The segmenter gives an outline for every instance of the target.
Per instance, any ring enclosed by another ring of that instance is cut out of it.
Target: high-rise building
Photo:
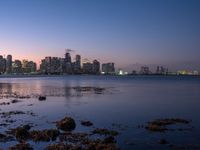
[[[71,57],[70,53],[67,52],[65,55],[66,64],[67,63],[71,63]]]
[[[51,72],[51,57],[45,57],[45,73],[50,74]]]
[[[100,62],[96,60],[94,60],[93,63],[93,71],[92,69],[93,73],[94,74],[100,74]]]
[[[164,66],[157,66],[156,70],[156,74],[160,75],[167,74],[168,73],[168,69],[163,67]]]
[[[63,68],[65,68],[64,72],[68,74],[71,74],[72,72],[72,66],[71,57],[70,53],[67,52],[65,55],[65,65],[64,63],[65,67]]]
[[[81,72],[81,56],[80,55],[76,55],[75,60],[74,64],[73,62],[72,64],[73,72],[76,74],[80,74]]]
[[[151,73],[149,69],[149,67],[143,66],[142,65],[140,72],[140,74],[145,75],[147,75]]]
[[[86,74],[92,74],[93,72],[93,64],[89,62],[85,63],[83,63],[83,73]]]
[[[8,74],[12,73],[12,55],[8,55],[6,61],[6,73]]]
[[[23,73],[32,73],[36,72],[37,68],[36,63],[32,61],[24,60],[22,62],[22,67]]]
[[[51,72],[49,73],[54,74],[60,74],[62,70],[62,67],[61,58],[56,57],[52,57],[51,60]]]
[[[12,73],[19,74],[23,73],[22,72],[22,64],[20,60],[15,60],[12,64]]]
[[[3,56],[0,55],[0,74],[3,74],[5,71],[4,59]]]
[[[114,63],[104,63],[106,64],[102,64],[102,73],[105,74],[115,74],[115,68]]]

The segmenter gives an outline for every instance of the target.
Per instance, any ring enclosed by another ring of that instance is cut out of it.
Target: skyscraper
[[[81,56],[80,55],[76,55],[75,60],[75,62],[73,64],[73,70],[75,74],[80,74],[81,72]]]
[[[12,65],[12,71],[13,73],[18,74],[22,73],[22,64],[20,60],[15,60]]]
[[[93,73],[96,74],[100,74],[100,62],[96,60],[94,60],[93,63]]]
[[[110,62],[112,63],[108,63],[102,64],[102,72],[105,74],[115,74],[115,68],[114,63]]]
[[[65,55],[65,71],[64,72],[68,74],[71,74],[72,72],[72,66],[70,53],[67,52]]]
[[[12,55],[8,55],[6,61],[6,73],[8,74],[12,73]]]
[[[0,74],[1,74],[5,73],[5,69],[6,65],[5,60],[1,54],[0,56]]]

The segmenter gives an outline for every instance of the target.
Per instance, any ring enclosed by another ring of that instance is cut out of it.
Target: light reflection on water
[[[21,115],[12,116],[12,119],[17,120],[17,121],[8,127],[13,127],[20,124],[31,123],[35,125],[34,129],[42,129],[56,127],[52,122],[60,119],[67,115],[74,117],[78,125],[76,131],[85,131],[90,129],[80,126],[80,120],[85,119],[90,120],[94,123],[95,127],[119,128],[113,127],[112,124],[120,124],[124,128],[118,138],[118,145],[124,149],[142,149],[148,147],[148,149],[153,149],[157,148],[162,149],[168,149],[169,147],[157,145],[157,141],[161,138],[169,139],[170,142],[177,144],[182,144],[186,143],[191,144],[197,144],[200,140],[200,120],[198,116],[200,112],[199,106],[200,102],[200,78],[196,77],[144,77],[140,76],[136,77],[123,77],[101,76],[68,76],[64,77],[34,78],[4,78],[0,79],[0,93],[15,93],[23,95],[30,95],[32,98],[25,98],[19,103],[1,106],[1,112],[6,112],[13,110],[32,111],[37,116]],[[153,119],[162,118],[175,118],[178,117],[192,120],[192,125],[195,127],[193,131],[187,132],[155,133],[148,133],[146,130],[137,128],[138,125],[143,124]],[[77,92],[71,87],[78,87],[101,87],[107,89],[101,94],[96,94],[93,92]],[[47,95],[47,101],[38,101],[36,95]],[[13,99],[12,97],[8,98],[2,98],[0,101],[9,101]],[[135,143],[133,145],[126,145],[127,141]],[[0,129],[3,133],[7,128],[1,127]],[[40,148],[42,144],[36,144],[36,148]],[[9,142],[3,146],[8,146]]]

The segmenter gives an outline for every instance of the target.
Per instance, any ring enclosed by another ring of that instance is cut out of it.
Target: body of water
[[[25,97],[18,98],[20,102],[7,105],[0,105],[0,112],[19,111],[27,112],[27,114],[11,115],[8,118],[1,116],[0,121],[3,125],[10,120],[14,122],[0,126],[0,132],[3,133],[7,130],[23,124],[32,124],[34,129],[43,129],[55,127],[54,122],[67,116],[71,116],[75,119],[77,126],[75,131],[82,131],[89,132],[95,128],[106,128],[116,130],[120,133],[116,138],[118,147],[126,150],[139,149],[172,149],[171,145],[174,145],[187,147],[189,149],[198,149],[200,141],[200,121],[199,117],[200,111],[200,77],[178,76],[59,76],[57,77],[45,77],[23,78],[0,78],[0,92],[1,94],[0,103],[9,102],[16,98],[12,95],[20,95]],[[151,132],[142,127],[140,128],[137,126],[145,126],[150,121],[162,118],[180,118],[193,121],[188,125],[180,125],[191,130],[187,130],[160,132]],[[85,127],[80,124],[80,120],[88,120],[94,123],[94,127]],[[8,142],[0,142],[1,148],[6,148],[17,143],[15,140]],[[43,142],[36,143],[29,142],[35,149],[43,149],[45,145]],[[161,139],[166,139],[170,145],[163,145],[157,143]],[[38,95],[47,95],[46,101],[38,101]],[[100,92],[93,89],[99,88],[106,89]],[[89,90],[78,90],[87,86]]]

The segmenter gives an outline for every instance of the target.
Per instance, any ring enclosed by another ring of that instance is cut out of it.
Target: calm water
[[[65,77],[11,78],[0,78],[0,93],[19,93],[23,95],[33,95],[40,94],[47,95],[47,101],[38,101],[38,99],[33,97],[24,99],[20,102],[15,104],[0,106],[0,112],[7,112],[13,110],[18,110],[32,112],[36,115],[35,116],[23,115],[15,115],[10,117],[16,121],[6,127],[0,127],[2,133],[9,128],[15,127],[21,124],[30,123],[35,124],[34,129],[42,129],[56,127],[52,122],[56,121],[67,115],[75,118],[77,125],[76,131],[89,131],[93,128],[83,127],[80,124],[80,120],[89,120],[93,122],[95,127],[104,127],[117,130],[121,133],[117,138],[119,147],[122,149],[170,149],[170,146],[161,145],[157,144],[159,139],[163,138],[167,139],[171,144],[181,145],[200,144],[200,121],[199,117],[200,111],[200,77],[172,77],[146,76],[125,77],[103,76],[67,76]],[[144,129],[140,129],[136,126],[140,125],[157,118],[180,118],[192,120],[191,125],[195,127],[192,131],[157,133],[150,133]],[[102,87],[107,89],[101,94],[96,94],[91,92],[81,93],[76,92],[70,87],[78,87],[85,86]],[[1,147],[6,148],[11,145],[15,144],[15,142],[8,142],[6,143],[0,143]],[[42,149],[45,143],[37,143],[34,147],[38,149]],[[1,98],[0,101],[4,102],[12,100],[14,98]],[[4,122],[5,118],[0,118],[0,122]]]

